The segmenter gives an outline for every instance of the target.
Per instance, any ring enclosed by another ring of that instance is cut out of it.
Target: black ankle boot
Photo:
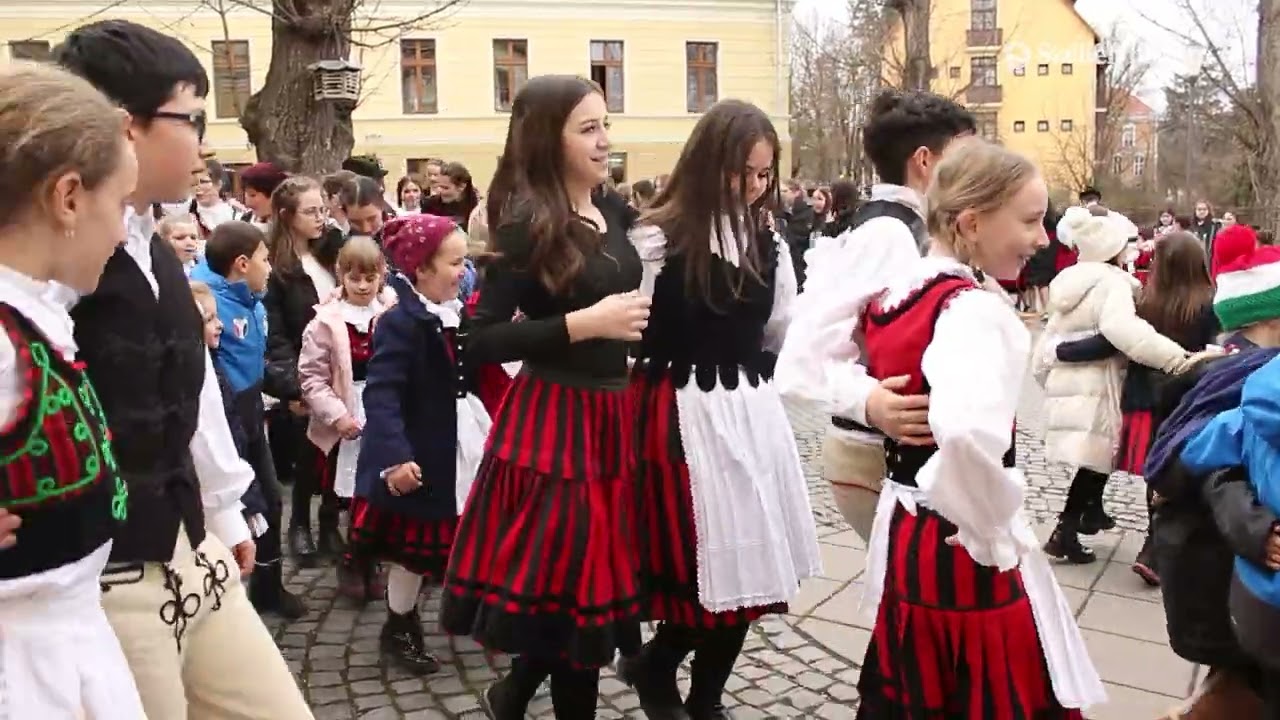
[[[317,550],[320,555],[329,557],[340,556],[346,552],[346,544],[339,527],[339,514],[337,508],[327,508],[322,506],[319,513],[318,542]]]
[[[251,603],[259,613],[275,613],[287,620],[297,620],[305,616],[307,612],[305,602],[297,595],[290,592],[283,586],[282,567],[279,561],[264,566],[260,566],[249,576],[248,593]]]
[[[1115,519],[1108,514],[1100,502],[1086,508],[1081,517],[1078,532],[1084,535],[1094,535],[1100,532],[1112,530],[1116,527]]]
[[[511,670],[507,676],[493,683],[481,695],[481,706],[490,720],[524,720],[528,705],[550,673],[549,669],[541,664],[532,662],[521,656],[513,657]]]
[[[380,640],[380,648],[384,659],[416,675],[427,675],[440,670],[440,664],[438,659],[426,651],[423,633],[416,608],[404,614],[399,614],[389,611],[387,620],[382,629]]]
[[[642,711],[649,720],[689,720],[689,716],[683,705],[676,677],[677,669],[692,647],[681,629],[664,622],[659,627],[653,638],[634,655],[618,659],[616,669],[618,678],[636,691]]]
[[[724,627],[704,632],[702,640],[695,651],[690,666],[690,693],[685,705],[690,720],[726,720],[731,717],[722,702],[723,691],[744,644],[750,626],[744,625],[737,627]]]
[[[1078,523],[1062,520],[1055,528],[1049,540],[1045,544],[1043,549],[1047,556],[1074,564],[1088,564],[1097,560],[1096,556],[1091,549],[1087,548],[1080,542],[1077,529]]]
[[[307,568],[315,568],[318,563],[317,549],[309,526],[298,523],[292,523],[288,531],[288,543],[290,552],[300,567]]]

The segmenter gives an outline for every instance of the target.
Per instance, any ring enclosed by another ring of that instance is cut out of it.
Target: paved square
[[[820,535],[825,576],[806,581],[788,616],[768,618],[757,625],[727,686],[725,700],[738,720],[761,718],[853,718],[856,710],[858,673],[869,636],[870,622],[857,613],[859,579],[865,564],[865,545],[842,521],[818,472],[821,435],[827,420],[812,408],[792,407],[792,416]],[[381,602],[359,609],[335,599],[336,582],[332,568],[302,570],[288,567],[289,586],[305,595],[311,613],[304,621],[287,624],[267,619],[320,720],[481,719],[477,695],[510,663],[506,657],[488,655],[471,641],[443,636],[433,622],[439,600],[434,592],[422,604],[428,644],[445,665],[438,674],[421,680],[379,667],[378,634],[386,612]],[[1089,712],[1091,720],[1144,720],[1164,717],[1192,687],[1195,669],[1168,650],[1159,590],[1149,588],[1128,568],[1141,544],[1146,518],[1141,479],[1115,475],[1107,490],[1107,506],[1125,529],[1091,540],[1100,561],[1090,566],[1058,565],[1056,574],[1076,612],[1092,657],[1108,686],[1110,702]],[[1019,418],[1018,459],[1030,482],[1029,509],[1040,522],[1044,538],[1064,500],[1068,479],[1066,469],[1047,467],[1042,450],[1038,388],[1028,386]],[[634,695],[607,670],[601,683],[600,718],[642,718]],[[531,717],[552,718],[550,699],[544,691],[531,706]]]

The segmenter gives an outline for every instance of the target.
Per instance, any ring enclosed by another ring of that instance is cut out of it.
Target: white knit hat
[[[1120,220],[1121,216],[1106,215],[1102,216],[1093,215],[1089,208],[1076,206],[1068,209],[1064,212],[1061,225],[1066,232],[1060,235],[1060,240],[1078,250],[1080,262],[1109,262],[1127,249],[1128,239],[1125,223]]]

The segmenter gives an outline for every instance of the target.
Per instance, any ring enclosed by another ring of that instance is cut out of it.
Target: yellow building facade
[[[1101,82],[1105,82],[1105,48],[1101,47],[1095,30],[1078,14],[1072,0],[931,0],[930,36],[931,90],[958,100],[978,116],[980,132],[1037,161],[1050,184],[1061,192],[1076,191],[1092,180],[1096,160],[1095,143]],[[904,53],[899,25],[885,52],[890,71],[900,66]]]
[[[768,112],[785,144],[783,167],[789,167],[787,34],[790,21],[789,0],[467,0],[421,27],[406,27],[353,47],[351,60],[363,67],[361,100],[354,114],[355,154],[376,154],[393,179],[435,157],[465,163],[482,191],[493,172],[505,138],[511,96],[528,77],[556,72],[597,78],[605,88],[611,114],[614,164],[623,168],[628,182],[669,172],[701,112],[717,99],[736,98],[750,101]],[[255,161],[255,154],[238,123],[238,108],[265,80],[272,48],[270,16],[247,3],[169,0],[98,4],[0,0],[0,39],[6,57],[38,57],[84,19],[123,18],[154,27],[183,40],[204,61],[214,87],[210,94],[208,148],[231,166]],[[380,0],[364,7],[376,7],[379,26],[422,15],[433,0]]]

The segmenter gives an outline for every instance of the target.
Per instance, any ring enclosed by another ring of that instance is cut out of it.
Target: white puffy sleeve
[[[764,349],[777,353],[782,347],[793,316],[794,307],[798,292],[798,284],[795,272],[795,268],[788,243],[778,234],[774,232],[773,237],[777,247],[777,259],[776,263],[773,304],[770,316],[764,328]]]
[[[652,297],[657,277],[665,265],[665,257],[666,237],[661,229],[652,225],[637,225],[630,230],[628,235],[639,256],[642,263],[642,278],[639,292],[648,297]]]
[[[977,563],[1006,570],[1016,567],[1021,556],[1038,545],[1024,522],[1016,522],[1024,501],[1025,478],[1019,470],[1003,467],[1002,460],[1012,440],[1017,406],[1028,362],[1030,339],[1027,330],[1004,300],[990,291],[970,290],[955,296],[937,319],[933,339],[923,355],[922,371],[930,387],[929,423],[938,448],[916,477],[919,488],[925,493],[927,504],[958,527],[958,539]]]
[[[192,457],[199,483],[205,512],[207,529],[229,548],[254,537],[243,515],[244,505],[239,501],[254,479],[254,470],[238,456],[230,431],[210,354],[205,352],[205,379],[200,391],[197,427],[190,443]]]
[[[861,363],[859,320],[865,306],[893,280],[907,274],[920,258],[915,238],[905,224],[893,218],[884,217],[871,220],[837,238],[817,238],[815,246],[805,253],[807,279],[791,310],[792,319],[778,359],[774,381],[781,394],[797,399],[820,403],[826,412],[866,424],[866,401],[877,384]]]

